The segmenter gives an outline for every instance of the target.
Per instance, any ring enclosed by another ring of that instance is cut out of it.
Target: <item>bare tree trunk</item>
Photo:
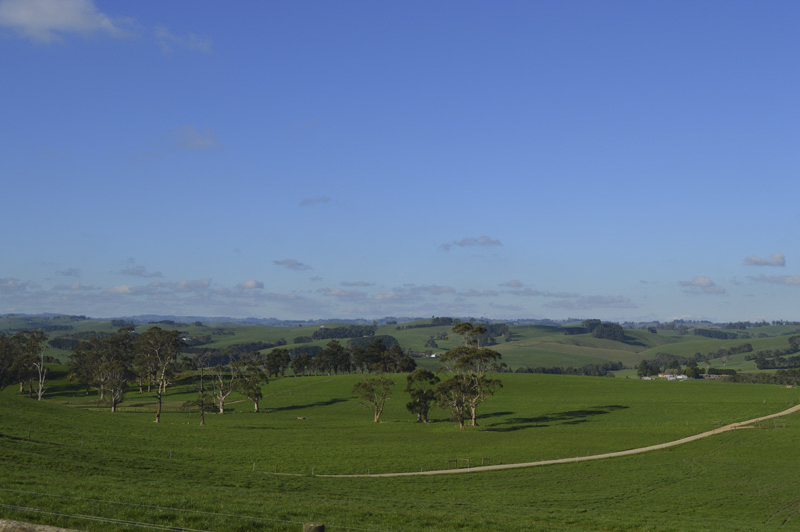
[[[44,350],[42,350],[40,354],[40,359],[33,365],[36,367],[38,374],[38,379],[37,400],[41,401],[43,397],[46,387],[45,385],[48,368],[45,366],[44,357]]]
[[[478,425],[476,420],[477,414],[477,407],[473,405],[470,409],[471,415],[471,423],[473,427],[477,427]]]
[[[160,417],[162,410],[162,397],[165,387],[165,376],[162,372],[162,377],[159,383],[157,394],[157,410],[155,423],[160,423]]]
[[[160,422],[161,409],[162,409],[161,393],[159,391],[157,394],[157,409],[155,422],[158,423]]]

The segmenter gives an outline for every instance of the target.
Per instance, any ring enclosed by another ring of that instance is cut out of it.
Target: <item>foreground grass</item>
[[[147,399],[132,394],[119,413],[96,411],[66,386],[51,400],[42,403],[19,397],[10,389],[0,394],[0,516],[87,529],[87,521],[53,514],[91,515],[200,530],[299,530],[303,521],[323,521],[332,529],[351,527],[370,530],[643,530],[763,530],[800,528],[795,513],[800,510],[794,463],[799,424],[797,415],[663,451],[604,461],[452,476],[397,478],[322,479],[311,474],[407,471],[453,467],[449,460],[469,458],[472,464],[517,462],[594,454],[668,441],[724,424],[782,410],[798,400],[797,389],[704,382],[683,383],[535,375],[503,375],[504,388],[481,410],[481,427],[461,432],[439,412],[433,415],[442,421],[426,425],[416,424],[405,410],[400,377],[382,424],[372,424],[370,413],[348,395],[356,376],[280,379],[265,387],[267,413],[252,415],[250,402],[235,402],[231,415],[207,415],[207,427],[199,427],[197,412],[168,411],[156,426]],[[91,522],[91,530],[130,530],[121,524]],[[177,386],[170,398],[175,406],[191,393]],[[52,514],[8,509],[12,506],[43,509]]]

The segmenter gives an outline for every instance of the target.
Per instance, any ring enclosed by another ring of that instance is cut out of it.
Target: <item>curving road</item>
[[[588,456],[539,461],[535,462],[482,466],[468,468],[411,472],[374,474],[332,475],[315,475],[321,477],[387,477],[433,475],[465,473],[495,470],[521,468],[610,458],[637,454],[676,446],[749,425],[762,421],[791,414],[800,411],[800,404],[781,412],[727,425],[722,427],[670,442],[633,449]]]

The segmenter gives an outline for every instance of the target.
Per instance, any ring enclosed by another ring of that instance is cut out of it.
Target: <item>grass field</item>
[[[167,410],[160,424],[154,424],[154,398],[130,392],[118,413],[110,413],[69,383],[55,380],[45,402],[20,397],[12,387],[0,393],[0,516],[90,530],[129,530],[141,527],[75,517],[88,516],[197,530],[302,530],[301,522],[324,521],[330,530],[414,531],[419,530],[634,530],[638,531],[717,530],[800,530],[800,482],[795,475],[800,418],[796,415],[666,450],[623,458],[516,470],[422,477],[374,478],[324,478],[316,475],[427,470],[453,468],[455,459],[469,459],[472,465],[521,462],[596,454],[670,441],[726,424],[782,410],[800,400],[799,390],[775,386],[702,381],[686,382],[516,374],[500,376],[505,386],[479,410],[481,426],[461,432],[440,410],[433,413],[435,424],[417,424],[405,409],[404,375],[395,375],[395,390],[380,424],[371,423],[371,413],[349,394],[359,376],[288,378],[274,380],[265,388],[264,413],[253,415],[250,401],[234,397],[228,414],[206,416],[207,426],[200,428],[198,412],[180,410],[180,405],[194,395],[190,382],[179,382],[167,393]]]

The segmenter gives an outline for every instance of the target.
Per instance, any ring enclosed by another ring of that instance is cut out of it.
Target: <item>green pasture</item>
[[[370,411],[349,394],[359,376],[280,378],[265,385],[261,414],[252,414],[252,403],[241,397],[230,397],[226,415],[206,414],[206,427],[199,426],[199,412],[180,408],[195,395],[191,379],[178,380],[166,395],[166,410],[160,424],[155,424],[153,395],[130,392],[116,414],[97,404],[98,398],[63,380],[54,380],[44,402],[21,397],[13,386],[0,393],[0,517],[101,531],[137,529],[148,523],[195,530],[301,530],[303,521],[324,521],[330,530],[412,531],[423,530],[633,530],[637,531],[784,530],[800,529],[795,460],[800,417],[796,415],[662,451],[607,460],[493,472],[390,478],[331,478],[318,475],[438,470],[458,466],[524,462],[598,454],[670,441],[736,421],[784,410],[800,400],[800,389],[706,381],[677,382],[504,373],[502,388],[479,409],[479,427],[462,431],[439,409],[432,413],[433,424],[418,424],[405,409],[405,375],[394,375],[395,386],[381,423],[372,423]],[[75,516],[93,516],[134,522],[138,525],[91,521]]]

